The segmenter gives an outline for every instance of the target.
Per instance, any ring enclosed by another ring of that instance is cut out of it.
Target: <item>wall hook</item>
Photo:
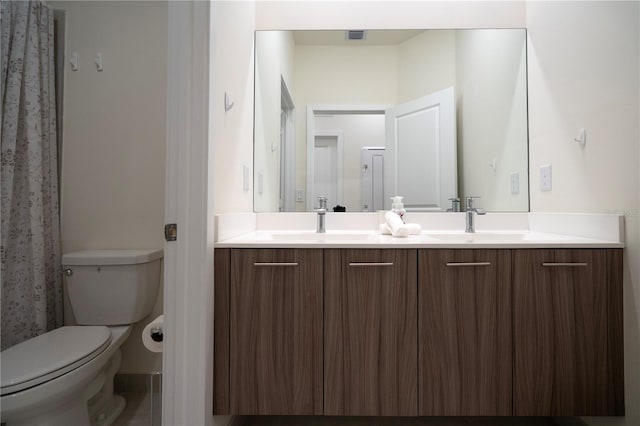
[[[102,55],[99,51],[95,59],[95,64],[98,72],[104,71],[103,70],[103,60]]]
[[[577,143],[583,148],[585,147],[586,141],[586,132],[584,128],[581,128],[579,132],[578,138],[574,138],[573,140]]]
[[[235,103],[231,101],[230,97],[226,91],[225,93],[224,100],[224,104],[225,112],[227,112],[233,108],[234,104]]]
[[[77,52],[73,52],[70,57],[69,62],[71,66],[71,70],[73,71],[77,71],[78,69],[78,56]]]

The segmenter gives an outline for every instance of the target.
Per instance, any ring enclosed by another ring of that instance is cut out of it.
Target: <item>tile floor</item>
[[[112,426],[161,426],[161,415],[159,395],[155,393],[131,392],[120,392],[127,402],[127,406],[121,415],[116,420]]]

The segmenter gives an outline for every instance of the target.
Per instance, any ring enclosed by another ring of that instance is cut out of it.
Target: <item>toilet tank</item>
[[[66,286],[74,316],[79,325],[120,325],[136,323],[150,313],[156,301],[160,281],[162,250],[87,250],[63,254],[62,261]]]

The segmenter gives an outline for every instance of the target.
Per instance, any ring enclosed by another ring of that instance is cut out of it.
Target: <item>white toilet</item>
[[[16,345],[0,353],[1,390],[0,403],[0,420],[8,426],[29,425],[48,425],[99,426],[111,424],[125,407],[124,398],[113,394],[113,379],[120,366],[120,347],[131,331],[131,325],[147,316],[151,311],[156,300],[160,279],[162,250],[92,250],[65,254],[62,260],[69,297],[74,315],[79,326],[65,326]]]

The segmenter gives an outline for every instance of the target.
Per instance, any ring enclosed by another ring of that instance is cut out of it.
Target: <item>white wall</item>
[[[398,29],[443,28],[524,28],[526,23],[526,3],[519,1],[398,1],[390,0],[384,1],[311,0],[302,2],[288,1],[256,1],[256,29],[294,29],[298,30],[313,29]]]
[[[254,97],[254,31],[255,25],[254,12],[255,4],[250,1],[235,2],[227,1],[213,1],[211,5],[213,19],[212,26],[212,33],[213,68],[210,82],[214,99],[212,115],[213,137],[211,143],[214,150],[214,166],[215,194],[214,205],[215,213],[238,212],[253,212],[253,119]],[[229,112],[224,111],[224,95],[227,91],[235,105]],[[249,191],[243,191],[243,167],[249,167]]]
[[[640,424],[640,303],[640,180],[639,141],[640,137],[639,50],[640,39],[639,28],[640,15],[638,2],[529,2],[527,6],[527,16],[529,59],[529,92],[531,199],[531,211],[619,212],[625,214],[627,246],[625,250],[624,278],[625,377],[626,419],[587,419],[589,424]],[[552,164],[553,191],[539,192],[539,166],[543,164]],[[573,140],[582,126],[587,130],[587,144],[583,150]]]
[[[65,63],[61,204],[62,240],[63,252],[85,249],[146,248],[163,248],[166,94],[167,42],[167,4],[162,2],[75,2],[56,2],[48,2],[56,9],[66,10],[66,53],[77,52],[79,56],[79,70],[73,73]],[[144,373],[161,370],[161,356],[145,350],[139,338],[143,326],[151,319],[162,312],[162,286],[152,315],[137,324],[123,347],[122,372]],[[98,73],[93,62],[97,52],[103,54],[104,70]],[[65,307],[65,323],[75,323],[68,303]]]
[[[398,94],[397,99],[398,103],[406,102],[456,85],[456,31],[437,30],[439,31],[426,31],[398,45]]]
[[[526,43],[524,31],[505,32],[490,30],[460,31],[456,33],[456,85],[458,156],[460,198],[476,194],[483,198],[477,204],[489,211],[527,211],[529,202],[528,193],[526,71]],[[519,194],[511,194],[511,172],[519,173]]]

